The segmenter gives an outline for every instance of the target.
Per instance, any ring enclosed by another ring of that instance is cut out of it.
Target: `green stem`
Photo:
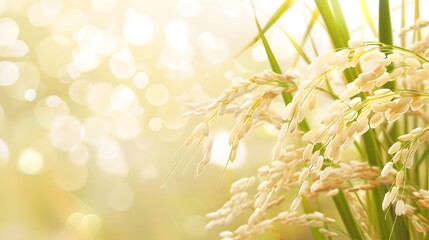
[[[379,41],[384,44],[393,45],[393,38],[391,22],[390,11],[389,0],[379,0],[379,26],[378,24],[379,32]],[[389,89],[394,90],[395,86],[393,81],[385,84],[384,86]],[[391,49],[386,49],[381,51],[387,54],[391,53]],[[392,70],[392,66],[389,66],[388,69],[389,73]]]
[[[380,239],[389,239],[390,231],[393,227],[392,222],[392,216],[388,214],[386,219],[385,214],[381,205],[385,194],[387,190],[382,187],[378,187],[373,189],[368,196],[368,201],[374,204],[369,205],[370,208],[368,213],[370,216],[372,222],[376,228],[379,235],[380,235]],[[366,157],[371,166],[377,166],[381,169],[384,165],[380,151],[375,147],[379,145],[375,137],[375,133],[372,129],[362,136],[366,154],[365,158]]]
[[[343,17],[341,9],[337,0],[332,0],[328,1],[324,0],[315,0],[316,5],[319,10],[328,32],[334,47],[338,49],[342,48],[347,47],[347,42],[349,38],[347,27]],[[335,13],[334,8],[336,11]]]
[[[262,42],[268,58],[272,71],[278,74],[282,74],[282,71],[277,61],[265,36],[257,18],[255,8],[253,2],[252,3],[255,23],[256,25],[258,30],[259,36]],[[292,101],[292,95],[288,93],[283,92],[282,95],[283,100],[286,106],[288,104]],[[305,119],[299,124],[300,128],[306,131],[310,129],[308,124],[306,120]]]
[[[321,233],[319,232],[318,228],[314,227],[312,227],[311,230],[312,235],[315,240],[325,240],[325,236]],[[305,213],[313,213],[314,211],[312,210],[310,205],[308,201],[305,197],[302,197],[301,203],[303,207]]]
[[[389,0],[379,0],[379,39],[381,43],[387,44],[393,46],[393,38],[391,20],[390,11]],[[406,240],[411,238],[407,230],[408,228],[405,221],[404,217],[398,217],[395,222],[394,226],[394,238],[403,240],[402,239]],[[398,124],[394,124],[390,133],[390,138],[395,141],[397,139],[399,131]],[[384,86],[394,91],[395,85],[393,81]],[[387,67],[387,71],[391,73],[393,66],[391,65]],[[391,50],[389,48],[383,51],[387,54],[391,53]],[[378,194],[384,194],[379,187],[380,190]],[[382,201],[382,196],[376,196],[380,197],[380,201]],[[393,214],[391,210],[391,215],[393,218],[394,212]]]
[[[401,29],[405,27],[406,23],[406,16],[405,18],[406,10],[406,5],[405,0],[401,0]],[[401,47],[405,47],[405,35],[401,35],[400,37],[401,43]]]
[[[393,45],[393,39],[391,22],[390,11],[389,0],[379,0],[379,38],[380,42],[388,44]]]
[[[350,239],[364,239],[363,233],[362,232],[355,218],[354,218],[344,192],[341,189],[338,194],[332,197],[342,220],[349,234]]]
[[[414,10],[415,15],[414,17],[414,21],[417,21],[420,17],[420,2],[419,0],[415,0],[414,2],[415,10],[414,8],[415,12]],[[419,41],[421,40],[421,31],[420,29],[415,32],[415,34],[418,42]],[[415,41],[415,38],[414,39]]]

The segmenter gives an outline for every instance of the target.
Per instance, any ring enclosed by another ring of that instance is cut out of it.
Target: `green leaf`
[[[375,27],[374,22],[371,16],[368,6],[366,2],[366,0],[360,0],[360,4],[362,9],[362,11],[367,22],[369,26],[375,37],[378,37],[378,33]]]
[[[268,58],[271,68],[275,73],[279,74],[283,73],[282,72],[275,57],[263,32],[260,25],[256,15],[256,12],[254,6],[252,1],[252,4],[254,13],[254,17],[256,25],[258,29],[259,36],[262,42]]]
[[[288,39],[294,47],[295,49],[298,53],[304,60],[308,65],[309,63],[310,65],[311,61],[307,55],[303,50],[300,45],[296,42],[290,34],[283,30],[284,33]]]
[[[382,209],[381,205],[384,198],[384,194],[388,191],[384,187],[380,186],[370,191],[368,201],[375,204],[369,204],[370,209],[368,213],[370,217],[370,221],[373,223],[379,234],[381,239],[397,239],[397,240],[410,239],[401,233],[401,238],[396,233],[390,238],[390,234],[391,230],[394,226],[393,223],[393,219],[396,215],[392,212],[388,212],[385,218],[386,213]],[[383,158],[382,154],[379,148],[379,142],[374,131],[369,131],[363,135],[363,141],[365,148],[366,158],[371,166],[377,166],[381,169],[384,165]],[[396,223],[396,228],[400,228],[409,229],[405,226],[398,226],[404,224],[403,220]]]
[[[316,5],[319,10],[333,45],[335,49],[340,49],[348,47],[349,33],[341,8],[337,0],[315,0]],[[356,72],[351,69],[346,69],[344,72],[346,82],[352,82],[357,76]]]
[[[325,236],[317,230],[319,229],[315,227],[312,227],[311,230],[311,232],[313,236],[314,240],[325,240]],[[305,213],[309,214],[314,212],[311,208],[311,207],[308,201],[305,197],[302,197],[302,202],[301,202]]]
[[[312,12],[311,18],[309,23],[308,24],[302,40],[300,46],[304,47],[307,40],[310,35],[312,28],[313,30],[314,25],[318,18],[320,14],[318,8],[315,8]],[[298,54],[297,56],[294,60],[293,66],[294,64],[295,66],[298,60]],[[316,55],[317,57],[317,54]]]
[[[285,0],[271,17],[266,24],[261,30],[262,33],[264,33],[287,11],[293,6],[296,1],[297,0]],[[251,47],[260,39],[261,35],[259,32],[235,57],[237,57],[247,50]]]
[[[278,74],[282,74],[282,71],[273,53],[265,36],[258,21],[254,5],[252,0],[252,5],[253,9],[255,22],[258,29],[259,36],[262,42],[268,58],[271,68],[274,72]],[[290,103],[292,100],[292,95],[288,93],[283,92],[282,95],[283,100],[286,105]],[[304,130],[307,131],[309,130],[309,126],[305,119],[298,125]]]
[[[401,28],[402,30],[405,26],[406,22],[406,4],[405,0],[401,0]],[[405,47],[405,35],[400,34],[402,35],[398,36],[400,37],[401,43],[401,47]]]
[[[259,36],[262,42],[268,58],[271,68],[275,73],[279,74],[283,73],[282,72],[274,55],[264,34],[261,28],[256,15],[256,11],[252,0],[252,5],[253,9],[255,22],[258,29]],[[292,97],[290,94],[284,93],[282,95],[283,99],[286,104],[290,103],[292,101]]]
[[[414,21],[416,22],[420,17],[420,2],[419,0],[415,0],[414,3],[415,8],[414,9]],[[420,41],[421,39],[421,31],[420,29],[415,32],[417,39],[417,41]]]
[[[352,213],[344,192],[341,189],[338,194],[333,197],[335,204],[343,222],[349,234],[350,239],[364,239],[364,237],[360,228],[355,218]]]
[[[338,49],[342,48],[347,47],[347,43],[348,39],[344,38],[346,37],[341,34],[344,34],[344,30],[341,30],[340,27],[345,25],[345,22],[341,23],[337,20],[332,8],[332,2],[334,1],[320,0],[315,0],[315,2],[319,10],[323,20],[326,26],[326,28],[331,39],[333,46]]]
[[[386,44],[393,45],[393,39],[391,22],[390,11],[389,0],[379,0],[379,41]]]
[[[338,0],[331,0],[332,10],[333,11],[337,26],[336,26],[341,36],[342,40],[342,47],[347,47],[348,45],[348,40],[350,39],[348,27],[344,17],[343,12],[339,3]]]

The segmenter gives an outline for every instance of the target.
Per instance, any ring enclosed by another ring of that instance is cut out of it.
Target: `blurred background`
[[[200,148],[184,149],[183,144],[191,130],[203,117],[181,117],[189,109],[185,103],[203,101],[219,95],[236,78],[246,78],[269,67],[263,46],[259,42],[239,56],[235,56],[257,33],[250,1],[228,0],[0,0],[0,240],[50,239],[54,240],[89,239],[120,240],[147,239],[216,239],[219,229],[204,231],[205,213],[218,209],[228,198],[228,185],[237,178],[255,174],[257,167],[269,163],[277,131],[267,126],[261,127],[244,139],[240,146],[237,161],[228,167],[225,177],[221,180],[222,169],[228,157],[228,130],[235,120],[226,116],[218,128],[211,162],[200,177],[194,178],[195,167],[201,157]],[[296,56],[296,51],[285,36],[285,30],[299,42],[311,17],[313,1],[298,1],[284,17],[266,35],[283,70],[290,68]],[[376,39],[366,25],[358,1],[349,1],[343,6],[350,29],[356,29],[356,36],[369,40]],[[264,24],[283,1],[277,0],[255,0],[259,20]],[[317,23],[312,33],[319,53],[330,50],[330,44],[322,25]],[[376,1],[367,1],[372,15],[377,16]],[[162,184],[178,160],[182,161]],[[296,68],[306,69],[301,59]],[[392,1],[392,6],[399,5],[401,1]],[[215,190],[220,182],[220,191],[215,195]],[[310,50],[307,55],[314,57],[314,51]],[[304,48],[313,49],[310,42]]]

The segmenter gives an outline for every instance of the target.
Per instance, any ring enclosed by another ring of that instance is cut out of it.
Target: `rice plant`
[[[204,156],[197,168],[197,176],[209,162],[216,129],[214,122],[225,115],[234,115],[237,121],[230,131],[228,164],[234,162],[240,142],[247,134],[263,124],[269,124],[278,129],[278,136],[271,163],[254,171],[254,175],[234,182],[230,187],[231,198],[217,210],[207,214],[209,221],[207,229],[221,224],[226,229],[218,234],[222,240],[251,239],[287,225],[308,227],[314,239],[331,239],[337,237],[343,239],[427,239],[429,212],[429,150],[427,141],[429,137],[428,88],[429,72],[428,21],[420,18],[420,1],[413,1],[415,20],[413,24],[407,26],[403,20],[400,35],[394,35],[391,21],[389,1],[380,0],[378,7],[379,13],[377,19],[370,15],[365,1],[360,2],[368,25],[378,38],[373,41],[350,39],[350,33],[338,0],[315,0],[315,8],[303,42],[312,40],[311,33],[312,26],[318,21],[324,26],[332,42],[333,50],[311,59],[291,35],[287,35],[300,56],[309,66],[297,73],[291,64],[286,71],[282,71],[269,44],[264,34],[296,1],[285,0],[264,27],[260,27],[255,10],[255,24],[259,33],[243,50],[250,48],[258,40],[262,41],[272,69],[234,83],[211,101],[197,105],[189,114],[202,114],[206,116],[205,120],[195,128],[185,145],[204,142]],[[329,98],[326,113],[317,124],[310,124],[308,120],[309,113],[321,106],[319,98]],[[319,201],[331,201],[336,207],[336,214],[316,206]],[[413,7],[403,0],[399,10],[405,20],[405,8]],[[237,229],[228,229],[232,221],[242,221]],[[285,105],[280,108],[272,103],[281,97]],[[401,44],[393,45],[393,38],[398,38]],[[289,239],[278,234],[277,239]],[[350,152],[355,153],[350,161]]]

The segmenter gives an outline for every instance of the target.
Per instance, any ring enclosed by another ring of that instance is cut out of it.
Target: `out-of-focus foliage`
[[[232,58],[255,32],[249,3],[236,0],[226,1],[171,0],[167,1],[69,0],[0,0],[0,239],[196,239],[209,238],[213,233],[203,231],[207,221],[204,216],[214,205],[227,197],[223,190],[215,197],[212,189],[219,183],[224,156],[220,150],[227,143],[220,130],[220,138],[216,140],[218,164],[212,164],[203,176],[194,179],[194,164],[182,175],[184,165],[180,165],[161,188],[163,180],[182,153],[181,146],[194,121],[181,115],[188,110],[187,102],[199,102],[218,92],[233,79],[267,67],[260,44],[237,59]],[[241,150],[240,156],[254,155],[253,161],[233,168],[246,172],[247,167],[267,157],[270,153],[253,150],[255,143],[249,140],[247,148]],[[279,5],[280,1],[265,1],[260,6],[264,11],[271,12]],[[224,184],[239,176],[236,170],[230,168]],[[270,134],[268,129],[257,133],[261,138]],[[191,156],[185,155],[182,162],[189,163]],[[198,150],[194,158],[201,157]]]

